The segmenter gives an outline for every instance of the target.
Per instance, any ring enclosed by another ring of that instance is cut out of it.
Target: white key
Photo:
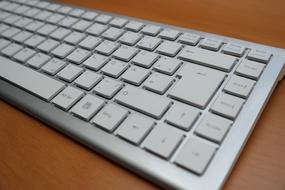
[[[13,14],[11,14],[7,12],[1,12],[0,17],[0,19],[1,21],[6,19],[7,18],[12,15]]]
[[[66,64],[65,62],[59,59],[55,58],[52,59],[44,65],[41,69],[45,72],[51,75],[54,75],[58,73]]]
[[[157,95],[151,92],[141,89],[129,86],[126,86],[115,98],[116,101],[121,104],[128,107],[136,110],[157,119],[161,118],[163,114],[164,114],[171,104],[171,101],[167,98],[160,96]]]
[[[195,34],[189,33],[185,33],[181,35],[178,41],[185,44],[194,46],[198,43],[201,38],[200,36]]]
[[[37,30],[38,33],[46,36],[47,35],[48,35],[55,30],[56,30],[57,26],[50,24],[45,24],[44,26]]]
[[[75,49],[72,53],[68,55],[66,59],[74,63],[79,64],[87,58],[90,54],[90,52],[86,50],[80,48],[76,48],[78,49]]]
[[[122,88],[123,84],[120,82],[109,78],[104,78],[100,83],[95,86],[94,91],[96,93],[106,98],[110,99]]]
[[[80,67],[76,66],[72,64],[67,65],[63,70],[61,70],[57,75],[58,77],[68,82],[71,82],[83,72],[83,69]]]
[[[223,52],[227,54],[236,56],[240,57],[244,54],[245,50],[245,47],[242,45],[234,43],[229,43],[225,45],[222,51]]]
[[[97,71],[104,65],[108,62],[109,58],[105,56],[97,54],[93,54],[92,56],[87,59],[87,60],[83,62],[83,65],[86,66],[86,67],[91,69]]]
[[[232,68],[235,62],[236,62],[236,58],[232,56],[227,55],[220,53],[210,51],[198,48],[188,46],[184,48],[178,56],[180,58],[184,60],[197,63],[203,65],[215,68],[221,69],[221,70],[229,72]]]
[[[15,43],[11,43],[11,44],[7,46],[3,49],[2,50],[1,52],[5,55],[10,56],[12,56],[23,48],[23,47]]]
[[[32,56],[36,53],[35,51],[29,48],[23,48],[23,49],[14,55],[14,58],[19,61],[24,62],[25,62]]]
[[[108,104],[92,119],[92,123],[106,130],[111,132],[115,130],[114,129],[118,127],[121,122],[127,117],[128,113],[128,111],[116,105],[112,104]]]
[[[71,31],[71,30],[60,27],[58,28],[53,32],[50,34],[50,36],[58,40],[61,40],[67,36]]]
[[[66,42],[70,43],[74,45],[78,44],[81,40],[83,40],[84,37],[85,39],[86,34],[78,32],[73,32],[69,34],[64,40]]]
[[[164,94],[166,91],[170,86],[173,82],[173,79],[170,77],[166,75],[154,72],[144,83],[143,86],[147,89],[151,91],[155,92],[159,94]]]
[[[55,40],[51,39],[48,39],[46,40],[37,47],[39,49],[47,53],[54,49],[55,47],[59,45],[59,42]]]
[[[103,32],[101,36],[107,39],[114,41],[118,39],[124,32],[124,30],[113,27],[108,28],[104,33]]]
[[[74,104],[82,97],[84,93],[78,89],[75,88],[71,86],[68,86],[53,99],[52,102],[56,105],[65,110],[67,110]]]
[[[229,129],[232,124],[232,121],[229,120],[213,114],[208,113],[208,114],[204,116],[204,117],[195,130],[195,133],[200,136],[215,142],[220,144],[224,138]]]
[[[37,54],[32,57],[32,58],[28,60],[27,64],[37,69],[38,69],[45,63],[50,59],[50,56],[46,55],[42,53],[37,53]]]
[[[1,35],[7,38],[11,38],[12,37],[20,32],[21,32],[21,30],[17,28],[11,27],[10,28],[4,31]]]
[[[33,17],[40,12],[40,9],[34,8],[32,8],[23,13],[24,15],[29,17]]]
[[[18,42],[22,43],[26,40],[33,35],[33,34],[27,31],[23,31],[19,33],[13,37],[13,41],[14,40]]]
[[[98,14],[98,13],[91,11],[93,12],[90,11],[85,12],[82,16],[82,18],[89,20],[93,20]]]
[[[252,49],[247,56],[247,58],[252,60],[257,61],[264,63],[268,63],[272,55],[272,53],[268,51],[264,50],[256,49]]]
[[[260,76],[262,72],[265,67],[265,65],[257,62],[244,59],[237,68],[236,71],[237,74],[243,76],[251,78],[257,80]]]
[[[170,56],[174,56],[179,52],[182,47],[182,45],[178,43],[175,42],[165,41],[159,45],[156,51],[159,53]]]
[[[91,36],[87,36],[84,40],[79,43],[79,47],[80,46],[89,50],[92,50],[102,41],[101,38]]]
[[[172,108],[168,111],[168,115],[166,117],[166,122],[177,127],[187,131],[189,131],[192,127],[200,114],[199,110],[193,107],[185,105],[186,104],[175,104],[175,105],[171,107]]]
[[[2,57],[0,57],[0,77],[5,79],[21,87],[29,92],[30,92],[48,101],[57,94],[60,90],[64,88],[65,85],[63,83],[51,78],[44,75],[27,67]]]
[[[255,81],[242,77],[236,75],[232,75],[231,79],[228,82],[224,88],[224,91],[231,94],[239,96],[243,98],[247,98],[249,95],[255,84]]]
[[[88,21],[82,20],[78,21],[80,22],[75,23],[72,27],[74,29],[82,32],[86,30],[92,23]]]
[[[31,1],[26,1],[25,4],[32,6],[34,6],[40,1],[36,0],[29,0]]]
[[[138,50],[139,49],[131,47],[129,46],[123,45],[113,53],[113,56],[118,59],[120,59],[124,61],[128,61],[133,57],[134,57]]]
[[[0,24],[0,33],[1,33],[10,28],[8,25],[4,24]],[[1,14],[0,13],[0,15],[1,15]],[[0,20],[1,20],[1,19],[0,18]]]
[[[61,6],[58,10],[57,8],[57,12],[64,14],[70,13],[69,12],[73,9],[71,7],[67,6]]]
[[[98,16],[95,18],[95,22],[96,21],[103,24],[107,24],[112,18],[111,16],[102,14]]]
[[[178,75],[182,77],[175,85],[170,91],[169,96],[173,98],[188,104],[196,106],[200,108],[204,109],[215,93],[218,89],[225,77],[225,73],[213,69],[189,63],[183,66]]]
[[[74,81],[77,86],[78,84],[78,86],[87,90],[89,90],[95,86],[95,84],[97,84],[102,78],[102,76],[94,72],[88,70],[86,71],[82,74]]]
[[[119,45],[118,43],[113,42],[106,40],[104,40],[101,44],[96,47],[95,50],[105,55],[109,55],[117,49]]]
[[[152,25],[146,25],[141,31],[142,33],[150,35],[155,36],[160,32],[161,28],[160,26]]]
[[[144,145],[146,149],[166,159],[168,159],[176,149],[182,140],[183,139],[183,135],[179,130],[165,124],[159,124],[161,125],[155,127],[150,134],[146,139]]]
[[[163,56],[164,57],[162,57],[157,61],[156,62],[153,67],[155,70],[160,72],[163,73],[170,75],[173,75],[176,70],[178,69],[182,62],[180,60],[176,59]]]
[[[51,53],[61,58],[63,58],[67,56],[74,48],[75,47],[70,45],[63,43],[61,44],[54,49],[53,49]]]
[[[10,41],[4,39],[0,39],[0,50],[4,48],[5,47],[10,44]]]
[[[161,39],[153,37],[148,36],[144,36],[138,43],[137,46],[143,49],[145,49],[151,51],[152,51],[160,44],[161,40]]]
[[[32,22],[25,27],[26,29],[33,32],[36,31],[44,25],[44,23],[39,21],[34,21]]]
[[[39,35],[34,35],[25,41],[24,42],[25,44],[29,46],[34,48],[44,41],[46,38],[43,37]]]
[[[192,136],[182,148],[177,157],[175,162],[179,165],[191,171],[201,175],[203,174],[205,170],[213,156],[216,150],[215,146],[209,144],[197,138],[194,138]]]
[[[10,4],[4,8],[4,9],[8,11],[12,11],[20,6],[21,5],[14,3],[12,3]]]
[[[220,94],[211,107],[211,111],[218,114],[222,116],[224,116],[230,119],[235,119],[240,111],[245,101],[243,99],[230,95],[223,93],[221,94]]]
[[[122,75],[122,79],[125,81],[138,86],[139,85],[147,78],[150,72],[146,69],[136,66],[132,66]]]
[[[179,36],[180,32],[176,30],[170,29],[164,29],[159,35],[159,37],[170,40],[174,40]]]
[[[142,34],[128,31],[122,35],[119,40],[122,43],[133,46],[134,45],[141,39],[142,35]]]
[[[46,21],[50,23],[55,24],[57,23],[64,18],[64,16],[60,14],[53,14],[47,18]]]
[[[66,17],[59,22],[58,24],[61,26],[67,27],[71,27],[74,23],[78,21],[78,19],[75,19],[77,18],[66,16],[68,17]]]
[[[117,17],[113,19],[110,23],[110,25],[121,28],[128,22],[126,19]]]
[[[48,6],[46,8],[51,11],[55,11],[61,7],[59,4],[51,3],[53,4],[51,4]]]
[[[68,13],[70,15],[75,17],[79,17],[84,14],[85,11],[82,9],[74,8],[73,10]]]
[[[5,23],[10,24],[16,23],[15,22],[21,18],[20,16],[16,15],[12,15],[14,14],[11,15],[2,21]]]
[[[211,38],[205,38],[205,40],[204,38],[200,44],[200,47],[211,50],[216,51],[218,51],[220,48],[222,44],[222,40]]]
[[[23,17],[15,23],[14,24],[15,26],[22,27],[22,28],[29,24],[31,21],[32,23],[32,19],[26,18],[27,17]]]
[[[137,145],[139,144],[150,131],[152,128],[154,124],[155,123],[151,120],[145,117],[143,117],[137,114],[132,114],[126,119],[118,129],[117,132],[118,135],[123,138]]]
[[[36,18],[37,16],[37,19],[44,21],[50,16],[52,15],[52,12],[48,11],[44,11],[40,12],[39,14],[37,14]]]
[[[132,62],[133,62],[137,65],[147,68],[151,67],[152,64],[157,60],[158,56],[159,55],[151,52],[144,51],[140,51],[132,60]]]
[[[36,7],[44,9],[45,8],[51,4],[49,2],[45,2],[43,1],[41,2],[40,2],[35,5]]]
[[[104,101],[101,99],[89,94],[87,94],[84,98],[79,101],[71,110],[72,113],[88,121],[89,120],[90,120],[92,116],[100,110],[104,105]]]
[[[14,10],[14,12],[18,14],[22,14],[28,10],[29,8],[30,10],[30,7],[23,5]]]
[[[140,22],[134,21],[130,21],[125,27],[126,29],[131,30],[137,32],[144,26],[144,24]]]
[[[117,78],[127,69],[128,65],[128,63],[127,63],[113,59],[114,60],[109,61],[101,70],[104,74],[111,76],[115,78]]]

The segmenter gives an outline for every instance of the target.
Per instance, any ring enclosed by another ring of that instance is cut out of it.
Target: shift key
[[[115,98],[115,99],[118,103],[135,110],[143,113],[152,117],[156,119],[160,119],[170,106],[172,102],[168,99],[164,97],[159,96],[151,92],[146,91],[142,89],[135,88],[130,86],[126,86]]]

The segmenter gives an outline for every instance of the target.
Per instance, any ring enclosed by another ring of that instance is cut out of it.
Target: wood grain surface
[[[0,100],[0,190],[13,189],[118,189],[133,189],[142,190],[159,189],[158,187],[114,163],[84,147],[17,109]],[[123,0],[61,0],[65,2],[86,7],[91,7],[155,21],[177,25],[214,33],[221,34],[252,41],[285,48],[285,0],[265,0],[261,1],[257,0],[246,1],[212,0],[145,0],[141,1]],[[225,189],[230,190],[240,189],[281,190],[285,189],[285,83],[284,79],[279,84],[274,92],[242,154],[225,185]]]

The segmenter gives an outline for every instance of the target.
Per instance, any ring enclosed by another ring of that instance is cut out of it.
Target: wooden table
[[[158,189],[155,185],[149,182],[93,152],[55,131],[38,121],[0,100],[0,189],[123,189]],[[216,33],[285,48],[285,0],[267,0],[262,1],[256,0],[247,1],[209,0],[166,0],[162,1],[154,0],[133,1],[129,0],[61,0],[83,6],[96,8],[155,21],[188,27],[208,32]],[[240,189],[285,189],[285,101],[285,79],[279,83],[273,94],[243,152],[225,186],[227,190]]]

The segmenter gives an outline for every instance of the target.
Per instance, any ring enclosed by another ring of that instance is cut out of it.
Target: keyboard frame
[[[146,24],[153,24],[158,25],[164,28],[170,28],[178,30],[182,32],[188,32],[200,35],[203,37],[211,37],[221,39],[225,42],[236,42],[244,45],[249,48],[259,48],[269,50],[274,54],[266,67],[234,123],[203,175],[199,176],[173,164],[145,150],[135,146],[107,132],[71,115],[69,112],[66,112],[23,90],[0,78],[0,97],[4,100],[43,122],[66,135],[85,145],[96,152],[101,154],[145,178],[167,189],[220,189],[229,175],[231,170],[236,162],[263,110],[279,80],[283,77],[285,69],[284,63],[285,59],[285,50],[268,46],[214,34],[207,33],[185,28],[159,23],[131,17],[83,7],[67,5],[76,8],[81,8],[87,10],[95,11],[99,13],[122,17],[130,20],[134,20],[142,22]],[[233,72],[238,64],[236,64],[231,73]],[[209,105],[215,100],[214,96]],[[222,86],[216,94],[220,93]]]

